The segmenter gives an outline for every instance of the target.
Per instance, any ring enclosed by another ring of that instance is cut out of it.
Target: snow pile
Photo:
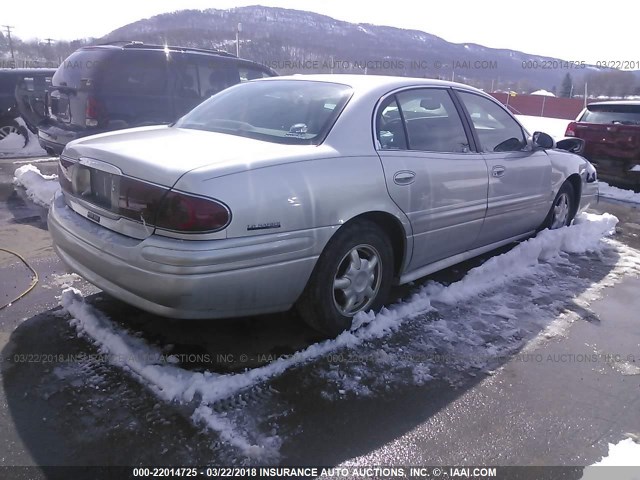
[[[619,188],[612,186],[604,182],[600,181],[598,182],[599,192],[599,196],[625,202],[634,203],[640,204],[640,193],[637,193],[632,190],[628,190]]]
[[[381,337],[399,325],[403,319],[428,311],[432,307],[424,294],[416,294],[409,303],[399,305],[380,314],[376,321],[364,326],[359,324],[351,331],[344,332],[335,339],[317,343],[286,358],[280,358],[270,364],[241,373],[224,375],[210,372],[193,372],[174,366],[171,356],[167,356],[159,349],[149,345],[126,330],[118,327],[100,312],[83,301],[80,291],[74,288],[68,288],[63,291],[61,304],[73,317],[71,323],[81,335],[86,336],[99,347],[100,352],[108,356],[110,363],[129,371],[140,379],[163,400],[189,404],[197,399],[201,403],[195,410],[192,418],[196,423],[205,425],[218,432],[223,439],[241,450],[244,455],[254,458],[273,458],[277,456],[278,438],[260,436],[252,442],[236,433],[227,419],[210,408],[210,404],[229,397],[245,389],[282,373],[292,367],[322,356],[339,348],[351,348],[365,341]]]
[[[10,134],[0,141],[0,158],[17,157],[38,156],[47,154],[40,146],[38,140],[37,135],[33,134],[26,126],[22,118],[18,118],[14,121],[27,133],[28,141],[25,146],[25,139],[21,134],[15,133]]]
[[[17,133],[13,132],[10,133],[0,141],[0,153],[4,153],[13,152],[22,149],[24,146],[24,137]]]
[[[35,203],[43,206],[48,207],[59,187],[57,180],[57,175],[43,175],[38,168],[33,165],[29,164],[17,169],[14,174],[14,184],[25,188],[28,196]]]
[[[544,230],[535,237],[524,242],[509,252],[492,258],[481,266],[473,269],[460,281],[446,287],[433,282],[428,283],[424,290],[432,300],[450,304],[466,299],[492,289],[498,288],[506,284],[515,278],[520,278],[529,274],[535,269],[540,262],[549,260],[562,252],[575,253],[582,253],[599,248],[601,238],[614,232],[618,219],[614,216],[607,213],[600,215],[584,213],[576,217],[573,227],[566,227],[556,230]]]
[[[460,281],[447,286],[431,282],[419,289],[408,300],[384,309],[379,314],[363,313],[357,316],[351,331],[344,332],[335,339],[317,343],[288,357],[283,357],[261,367],[232,374],[193,371],[177,366],[174,358],[125,329],[120,327],[93,306],[85,303],[79,291],[72,288],[64,290],[60,304],[73,317],[71,323],[81,335],[93,342],[112,364],[129,371],[163,400],[193,406],[192,421],[217,432],[222,440],[235,447],[246,457],[261,460],[277,458],[281,440],[273,430],[264,433],[236,424],[247,419],[234,420],[233,416],[218,412],[215,403],[254,387],[293,368],[316,362],[312,367],[317,378],[318,373],[339,386],[340,395],[353,392],[365,394],[375,387],[375,381],[370,381],[371,365],[361,361],[353,365],[330,365],[319,373],[317,366],[327,364],[327,353],[337,351],[372,351],[368,356],[374,364],[385,366],[383,375],[376,374],[378,382],[387,382],[389,376],[408,372],[414,384],[420,385],[431,380],[438,366],[427,360],[424,355],[434,353],[499,355],[511,352],[522,344],[528,331],[517,324],[521,300],[505,296],[504,286],[524,277],[552,275],[548,261],[553,260],[564,269],[578,268],[565,258],[568,252],[582,253],[603,248],[602,238],[613,230],[618,219],[608,214],[599,216],[582,214],[576,221],[576,225],[553,231],[546,231],[472,270]],[[459,302],[460,306],[481,304],[465,301],[490,291],[498,291],[490,307],[492,315],[498,315],[504,321],[479,321],[486,312],[474,312],[475,321],[453,321],[442,318],[432,322],[425,321],[425,316],[438,314],[431,302],[440,302],[446,309],[448,303]],[[461,358],[459,367],[470,365],[480,368],[486,363],[482,360]],[[590,284],[572,271],[572,281]],[[403,359],[417,352],[426,360]],[[541,315],[532,308],[533,322],[540,322]],[[407,348],[406,335],[411,339],[418,339]],[[544,278],[537,279],[532,283],[544,286]]]
[[[596,467],[608,466],[623,467],[640,467],[640,445],[629,438],[628,438],[616,444],[609,444],[609,448],[608,455],[598,462],[590,466],[585,468],[581,480],[595,480],[605,478],[614,478],[617,480],[640,480],[640,468],[624,469],[620,468],[616,469],[607,469],[606,472]]]
[[[552,118],[524,115],[516,115],[516,117],[527,130],[531,134],[536,131],[540,131],[551,135],[556,141],[565,138],[566,129],[571,120]]]

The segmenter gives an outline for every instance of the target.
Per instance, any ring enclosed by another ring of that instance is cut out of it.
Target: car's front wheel
[[[574,188],[570,182],[566,181],[561,187],[556,196],[546,219],[541,228],[557,229],[570,224],[574,217],[576,212],[576,201]]]
[[[393,250],[388,236],[374,223],[364,220],[358,220],[341,228],[331,240],[319,258],[305,290],[298,303],[298,309],[305,322],[317,330],[329,336],[334,336],[351,327],[354,316],[359,312],[380,309],[387,297],[393,277]]]

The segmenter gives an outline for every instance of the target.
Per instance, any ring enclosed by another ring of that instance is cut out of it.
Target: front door
[[[527,144],[523,129],[502,106],[483,96],[471,92],[457,91],[459,97],[467,110],[477,136],[479,145],[485,159],[489,175],[488,208],[477,246],[487,245],[534,230],[542,224],[549,210],[552,200],[551,177],[552,169],[549,157],[544,150],[532,150]]]

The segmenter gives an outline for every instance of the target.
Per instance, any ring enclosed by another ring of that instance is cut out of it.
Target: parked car
[[[565,135],[571,137],[582,138],[585,142],[584,156],[597,166],[600,178],[612,181],[618,184],[635,187],[640,187],[640,101],[608,101],[589,104],[580,114],[575,121],[568,125]]]
[[[42,147],[50,153],[59,154],[69,141],[98,133],[139,126],[171,123],[208,97],[229,86],[248,80],[276,75],[274,71],[254,62],[220,51],[168,46],[148,45],[138,42],[130,42],[118,45],[102,45],[81,48],[66,59],[53,76],[51,89],[48,98],[48,118],[39,125],[39,140]]]
[[[392,284],[403,284],[535,233],[538,229],[564,227],[597,197],[596,171],[585,158],[555,148],[550,136],[536,131],[532,137],[500,103],[473,87],[442,81],[381,76],[313,75],[272,78],[236,85],[210,98],[172,125],[140,128],[88,137],[68,144],[59,161],[59,175],[62,193],[55,198],[49,213],[49,227],[58,256],[74,271],[112,295],[152,313],[178,318],[233,317],[283,311],[295,305],[309,324],[330,336],[350,327],[356,313],[382,307]]]
[[[23,139],[23,146],[27,145],[29,137],[26,129],[17,118],[22,117],[26,127],[37,133],[37,125],[44,117],[44,104],[45,94],[56,69],[40,68],[37,69],[0,69],[0,149],[2,145],[2,141],[11,134],[19,134]]]

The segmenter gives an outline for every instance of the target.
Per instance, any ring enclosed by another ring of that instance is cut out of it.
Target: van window
[[[201,98],[208,98],[225,89],[240,82],[238,68],[236,63],[212,58],[196,58],[199,75],[200,93]]]
[[[165,55],[146,54],[142,52],[127,52],[127,55],[115,55],[101,65],[99,81],[100,89],[104,93],[135,95],[162,95],[166,92],[168,64]]]
[[[239,72],[240,82],[246,82],[251,80],[270,77],[271,75],[265,71],[260,69],[246,66],[239,67]]]

